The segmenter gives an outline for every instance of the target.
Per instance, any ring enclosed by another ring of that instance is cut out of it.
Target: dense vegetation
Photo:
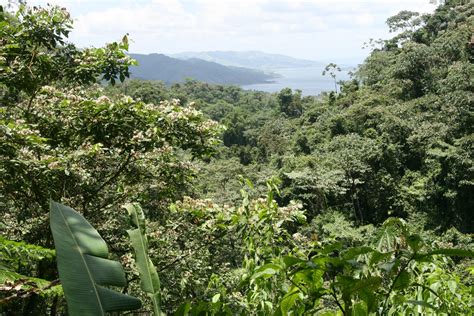
[[[61,236],[57,216],[48,220],[50,198],[70,206],[83,215],[109,245],[110,259],[122,262],[128,283],[121,291],[142,299],[142,312],[156,311],[157,296],[163,311],[176,314],[375,315],[467,315],[473,312],[473,172],[473,45],[471,41],[474,5],[469,1],[447,1],[429,16],[404,11],[386,21],[396,36],[378,43],[350,81],[342,82],[340,90],[313,97],[303,97],[300,91],[286,89],[274,94],[243,90],[234,86],[215,86],[191,80],[170,86],[151,81],[125,80],[134,61],[127,55],[128,37],[102,48],[79,49],[65,40],[73,24],[68,12],[58,7],[32,8],[21,6],[16,14],[0,8],[0,208],[4,210],[0,225],[0,314],[65,314],[67,306],[56,266],[56,249],[61,270]],[[151,294],[143,289],[143,258],[149,258],[159,274],[159,291]],[[146,256],[138,253],[133,239],[144,235],[147,241]],[[147,219],[135,216],[140,204]]]

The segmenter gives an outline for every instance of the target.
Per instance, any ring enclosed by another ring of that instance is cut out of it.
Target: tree
[[[164,101],[158,104],[141,102],[119,93],[104,96],[104,88],[97,83],[124,81],[129,73],[127,68],[135,62],[126,55],[128,37],[124,37],[121,42],[108,44],[103,48],[79,49],[67,42],[67,36],[73,24],[67,11],[55,6],[29,8],[22,4],[15,15],[1,10],[0,81],[1,96],[0,137],[0,207],[7,215],[2,218],[1,232],[7,239],[21,240],[45,247],[52,247],[52,236],[47,230],[48,198],[70,204],[99,229],[116,254],[124,254],[126,250],[124,243],[125,237],[122,232],[127,216],[120,206],[125,202],[140,201],[146,208],[154,210],[149,215],[152,220],[160,220],[170,201],[181,197],[195,174],[194,166],[181,158],[197,159],[211,155],[219,141],[220,127],[190,105],[182,105],[178,100]],[[57,271],[42,265],[37,269],[31,269],[31,276],[53,282]],[[16,300],[8,304],[6,311],[28,309],[38,296],[27,296],[27,303]],[[57,301],[49,308],[58,309]]]
[[[286,114],[291,117],[299,117],[302,113],[301,94],[302,90],[296,90],[294,94],[290,88],[283,88],[278,94],[278,98],[280,109],[280,111]]]
[[[328,63],[330,64],[326,65],[322,73],[322,74],[324,77],[327,73],[333,78],[335,86],[335,93],[337,93],[337,85],[336,74],[341,71],[341,68],[334,63]]]
[[[113,259],[123,264],[129,284],[123,291],[141,298],[147,310],[152,308],[136,279],[145,261],[133,258],[125,231],[130,228],[129,217],[120,205],[127,202],[140,203],[147,218],[147,230],[140,225],[143,239],[148,241],[148,256],[160,275],[160,285],[147,290],[168,314],[304,314],[331,313],[366,315],[372,313],[422,314],[439,313],[470,314],[472,267],[471,238],[473,215],[472,62],[471,36],[473,4],[449,0],[432,14],[419,16],[423,22],[401,40],[396,36],[374,49],[358,71],[356,79],[337,85],[337,65],[333,71],[337,91],[304,98],[298,90],[285,89],[275,94],[191,81],[169,87],[158,83],[131,81],[107,87],[106,64],[117,70],[126,60],[126,40],[103,48],[80,50],[63,40],[47,47],[35,34],[51,35],[49,29],[61,30],[61,19],[53,19],[39,9],[24,10],[24,15],[2,14],[0,44],[0,209],[4,210],[0,225],[0,313],[62,314],[66,308],[57,276],[44,203],[50,196],[76,208],[108,242]],[[207,120],[207,116],[227,125],[227,133],[222,136],[220,124]],[[40,21],[36,28],[28,25]]]
[[[420,26],[422,21],[418,12],[414,12],[405,10],[403,10],[396,15],[388,18],[386,22],[389,28],[389,32],[404,31],[411,30],[409,31],[414,32],[416,27]]]

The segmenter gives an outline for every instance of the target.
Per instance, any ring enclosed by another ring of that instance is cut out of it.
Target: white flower
[[[106,96],[100,96],[96,101],[97,103],[102,105],[103,104],[107,104],[111,103],[111,100]]]

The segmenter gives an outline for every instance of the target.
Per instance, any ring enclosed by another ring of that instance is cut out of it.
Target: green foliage
[[[241,189],[242,201],[240,207],[230,207],[218,208],[218,212],[209,213],[209,203],[207,209],[198,208],[189,209],[194,203],[188,202],[179,206],[182,211],[191,211],[202,220],[210,218],[201,225],[212,231],[223,232],[225,237],[230,238],[232,247],[239,252],[236,258],[228,258],[223,259],[231,269],[226,269],[219,273],[215,271],[205,293],[209,298],[209,302],[184,303],[177,312],[185,314],[185,309],[192,315],[206,310],[212,313],[244,313],[248,311],[269,311],[268,306],[272,305],[272,299],[262,292],[259,284],[254,281],[261,276],[268,276],[274,273],[271,266],[266,266],[255,272],[256,267],[263,264],[267,259],[287,252],[287,246],[292,244],[287,228],[294,227],[298,223],[304,222],[305,217],[300,205],[292,204],[286,207],[279,207],[273,198],[277,188],[275,182],[268,182],[268,193],[266,198],[254,198],[253,183],[246,181],[246,189]],[[214,246],[214,251],[228,251],[228,249]],[[240,267],[231,261],[242,262]],[[214,255],[219,259],[219,253]],[[225,239],[222,244],[226,244]]]
[[[52,302],[60,300],[63,296],[62,286],[58,284],[58,280],[50,280],[34,277],[35,275],[39,275],[43,270],[52,264],[55,257],[55,251],[53,250],[21,242],[10,241],[0,236],[0,312],[9,313],[15,311],[26,311],[21,302],[28,299],[36,304],[35,308],[39,311],[43,308],[41,301],[51,305]]]
[[[244,85],[263,83],[275,78],[275,74],[266,72],[261,70],[238,67],[232,67],[227,65],[206,61],[201,58],[194,58],[190,60],[172,57],[158,53],[150,54],[131,54],[131,57],[137,60],[141,67],[133,68],[133,76],[139,78],[149,80],[161,80],[167,83],[179,83],[189,81],[191,77],[197,80],[210,83]]]
[[[215,122],[207,120],[193,105],[181,105],[178,100],[149,103],[137,101],[120,93],[104,96],[104,88],[94,83],[106,80],[124,79],[133,61],[125,55],[127,38],[103,48],[78,50],[65,39],[70,25],[69,13],[57,7],[31,8],[22,5],[16,15],[2,12],[5,39],[10,44],[1,46],[2,66],[0,81],[2,88],[0,115],[0,206],[7,211],[0,229],[7,238],[21,240],[48,247],[52,246],[51,234],[45,232],[48,209],[47,199],[52,198],[73,205],[101,230],[105,238],[119,245],[123,254],[125,236],[115,231],[125,231],[126,215],[115,216],[116,210],[127,200],[139,201],[156,209],[154,217],[172,201],[182,196],[195,174],[196,167],[193,163],[183,161],[183,157],[193,159],[207,157],[213,153],[221,129]]]
[[[114,86],[97,85],[126,79],[132,61],[126,54],[128,37],[102,48],[79,49],[65,40],[73,22],[66,11],[57,7],[37,8],[22,6],[17,13],[0,10],[0,208],[5,211],[1,222],[2,294],[2,313],[64,314],[65,308],[55,266],[52,236],[47,231],[48,197],[73,206],[98,230],[110,246],[115,260],[120,260],[130,281],[122,291],[144,299],[144,310],[188,315],[217,314],[268,315],[469,314],[472,309],[472,240],[473,224],[472,52],[473,4],[467,1],[447,1],[432,14],[420,15],[406,10],[388,20],[389,28],[397,33],[392,39],[375,41],[376,46],[349,82],[337,82],[337,64],[328,65],[326,70],[341,90],[308,97],[288,88],[273,94],[227,86],[217,86],[190,80],[169,86],[159,82],[128,80]],[[119,206],[133,201],[135,247],[146,241],[133,258],[125,231],[130,228],[130,215]],[[147,215],[146,228],[143,215],[135,202],[140,204]]]
[[[24,242],[17,242],[8,240],[0,236],[0,268],[7,270],[19,271],[26,267],[27,268],[33,263],[44,260],[51,261],[55,256],[55,251],[53,250],[34,245],[28,244]]]
[[[242,240],[242,266],[231,273],[235,278],[232,284],[222,275],[212,281],[211,297],[207,303],[184,303],[177,314],[197,314],[203,311],[220,314],[270,314],[275,315],[340,313],[344,315],[411,314],[440,314],[444,313],[467,314],[471,308],[472,295],[468,285],[470,281],[459,283],[460,275],[452,272],[448,278],[446,270],[451,270],[456,263],[447,257],[473,258],[474,252],[469,249],[445,249],[433,247],[425,242],[423,238],[411,230],[409,225],[402,219],[390,218],[372,233],[373,238],[367,238],[367,234],[358,232],[336,214],[334,220],[336,225],[348,227],[353,232],[341,236],[335,227],[325,226],[336,233],[337,240],[327,235],[315,236],[312,229],[291,235],[293,224],[305,219],[297,208],[278,208],[273,200],[273,194],[270,190],[266,199],[249,200],[248,191],[242,191],[242,205],[236,212],[231,210],[231,222],[226,224],[228,230],[236,229]],[[314,220],[331,221],[318,218]]]
[[[161,293],[159,277],[155,267],[148,256],[148,241],[146,235],[146,228],[145,217],[140,206],[131,204],[124,205],[131,217],[131,221],[136,228],[127,230],[130,237],[131,243],[135,253],[137,269],[140,275],[140,285],[142,290],[148,294],[152,301],[154,309],[154,315],[162,315],[161,308]]]
[[[296,90],[295,95],[290,88],[283,88],[278,95],[279,106],[281,111],[291,117],[295,117],[300,116],[302,112],[301,95],[301,90]]]
[[[104,48],[91,48],[80,50],[65,41],[72,28],[72,19],[66,10],[57,6],[39,7],[28,7],[22,4],[14,16],[7,12],[2,12],[2,26],[1,30],[2,44],[0,50],[1,64],[0,82],[6,87],[8,92],[4,101],[14,98],[14,94],[24,92],[33,97],[43,85],[51,85],[56,82],[73,82],[81,84],[96,82],[99,76],[113,84],[118,80],[122,81],[129,76],[128,66],[135,64],[125,53],[128,48],[128,40],[126,35],[120,43],[109,44]]]
[[[58,269],[60,278],[68,304],[68,310],[71,315],[104,315],[108,312],[139,309],[142,303],[138,299],[104,287],[105,285],[126,286],[125,274],[120,263],[108,259],[108,250],[105,242],[98,233],[81,215],[70,208],[51,200],[50,209],[50,224],[54,239],[57,256]]]
[[[387,23],[390,32],[395,32],[401,30],[409,29],[413,29],[421,24],[421,19],[419,18],[420,14],[416,12],[413,12],[404,10],[398,13],[398,14],[387,19]]]
[[[57,280],[51,281],[23,275],[11,271],[0,269],[0,311],[6,313],[19,312],[21,311],[28,312],[28,307],[37,310],[47,310],[43,305],[52,305],[64,296],[62,287]],[[19,302],[27,300],[28,299],[35,303],[25,308],[20,305]],[[62,309],[59,307],[58,311]]]

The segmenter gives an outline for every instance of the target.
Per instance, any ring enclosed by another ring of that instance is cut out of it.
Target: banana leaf
[[[141,301],[133,296],[125,295],[104,286],[106,285],[123,287],[126,283],[124,271],[120,263],[108,259],[108,249],[106,244],[99,234],[87,221],[84,217],[71,208],[50,200],[50,225],[53,235],[55,245],[59,275],[65,295],[70,315],[104,315],[108,312],[116,311],[133,310],[141,307]]]
[[[126,204],[124,207],[126,208],[130,216],[134,229],[127,230],[133,247],[135,252],[136,264],[140,277],[140,281],[141,288],[152,300],[154,311],[154,315],[157,316],[164,315],[161,310],[161,294],[159,277],[155,267],[150,259],[148,255],[148,241],[146,235],[146,230],[145,217],[141,207],[137,204]]]

